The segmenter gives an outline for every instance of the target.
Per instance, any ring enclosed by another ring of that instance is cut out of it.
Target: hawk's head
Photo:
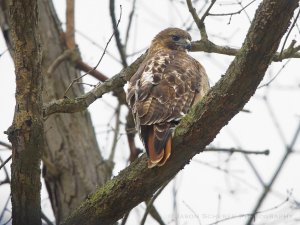
[[[152,42],[151,48],[167,48],[167,49],[184,51],[192,49],[191,48],[191,37],[189,33],[185,31],[178,28],[167,28],[156,35]]]

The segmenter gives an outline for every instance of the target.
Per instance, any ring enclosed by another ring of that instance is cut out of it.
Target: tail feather
[[[163,166],[170,156],[171,152],[171,144],[172,140],[171,136],[170,136],[167,141],[166,144],[165,148],[164,149],[164,156],[161,161],[156,165],[158,166]]]
[[[155,137],[153,128],[151,127],[150,129],[148,138],[147,142],[147,146],[148,152],[147,150],[149,157],[149,161],[151,161],[151,163],[155,165],[161,161],[163,159],[164,155],[164,150],[162,149],[159,151],[158,152],[156,148],[155,150],[154,141],[155,143]]]
[[[142,136],[143,138],[146,149],[149,159],[148,163],[148,167],[151,168],[155,166],[160,166],[164,165],[167,160],[170,156],[171,152],[171,132],[170,125],[168,124],[158,124],[160,125],[155,125],[144,127],[142,130],[144,131]]]

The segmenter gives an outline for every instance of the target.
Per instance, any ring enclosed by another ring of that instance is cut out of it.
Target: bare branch
[[[112,146],[109,158],[108,160],[112,163],[114,158],[115,153],[117,144],[119,137],[120,121],[120,116],[121,106],[119,103],[115,111],[115,119],[116,117],[115,121],[114,134]]]
[[[209,53],[215,53],[232,56],[236,56],[240,50],[240,49],[233,48],[228,46],[223,46],[217,45],[210,41],[206,40],[200,40],[198,41],[192,42],[192,47],[191,51],[195,52],[200,51],[201,51]],[[300,46],[298,46],[294,48],[288,48],[283,51],[281,56],[279,52],[275,53],[272,60],[275,62],[282,61],[283,59],[292,58],[300,58]]]
[[[65,98],[67,93],[74,83],[81,79],[88,74],[94,70],[96,70],[103,58],[106,52],[106,50],[113,37],[116,33],[116,30],[115,30],[110,37],[107,43],[106,44],[106,45],[100,58],[95,67],[94,67],[90,70],[88,71],[84,74],[77,78],[72,81],[66,90],[64,94],[64,96]],[[122,14],[122,8],[120,5],[120,13],[119,18],[116,24],[116,26],[117,28],[121,20]]]
[[[204,20],[208,12],[207,10],[201,19],[199,18],[195,9],[192,4],[191,0],[186,0],[189,11],[191,14],[200,32],[201,36],[201,40],[203,40],[207,41],[208,39],[208,38],[204,22]],[[212,0],[211,5],[210,4],[209,9],[211,8],[215,1],[216,0]]]
[[[250,158],[246,153],[244,156],[244,157],[252,170],[253,170],[254,173],[257,178],[262,186],[263,187],[265,187],[265,182],[264,182],[262,177],[261,176],[253,163]]]
[[[269,86],[278,76],[283,70],[288,63],[289,63],[291,59],[288,59],[282,66],[278,72],[266,83],[259,86],[258,89]]]
[[[12,146],[11,145],[4,142],[0,141],[0,145],[1,145],[11,150],[12,148]]]
[[[108,79],[108,77],[104,75],[104,74],[97,70],[93,68],[84,62],[80,59],[79,59],[77,60],[76,61],[76,68],[81,70],[89,74],[100,81],[103,82]]]
[[[199,22],[200,22],[201,25],[201,23],[204,24],[205,17],[206,18],[209,14],[209,12],[213,6],[215,4],[216,0],[211,0],[211,3],[201,18]]]
[[[185,201],[183,201],[184,205],[193,213],[195,219],[196,217],[198,221],[198,223],[200,225],[201,225],[201,222],[198,215],[197,214]]]
[[[132,7],[132,9],[129,16],[128,26],[127,27],[125,39],[125,45],[124,43],[125,49],[126,49],[129,38],[129,34],[130,32],[133,19],[133,17],[135,10],[136,0],[133,0]]]
[[[160,188],[151,199],[151,200],[147,202],[147,206],[145,212],[141,221],[140,225],[144,225],[148,214],[151,209],[153,206],[153,204],[156,199],[161,193],[168,184],[170,180],[169,179],[166,183],[165,181],[165,185],[164,183]]]
[[[239,14],[243,11],[249,6],[255,2],[257,0],[253,0],[239,10],[235,12],[229,13],[208,13],[208,16],[230,16],[234,15]]]
[[[12,156],[12,155],[8,157],[0,166],[0,171],[2,168],[3,167],[11,160]]]
[[[110,0],[109,2],[109,6],[110,14],[112,22],[113,28],[115,34],[115,38],[118,50],[122,61],[123,67],[127,67],[128,66],[127,63],[126,56],[123,44],[121,42],[119,29],[118,31],[118,23],[121,21],[116,22],[115,11],[115,0]],[[122,7],[120,4],[120,9],[122,12]]]
[[[74,13],[75,5],[74,0],[67,0],[66,11],[66,43],[69,49],[75,49],[76,45],[75,38],[75,22]]]
[[[128,67],[124,69],[119,73],[113,77],[107,80],[103,83],[98,85],[93,89],[85,94],[74,99],[69,99],[67,98],[53,101],[49,103],[44,105],[43,109],[43,113],[44,117],[46,117],[54,113],[72,113],[82,111],[84,110],[97,99],[102,97],[102,95],[109,92],[117,89],[124,86],[125,84],[135,72],[140,64],[145,58],[146,54],[140,56],[137,60]]]
[[[224,148],[207,148],[203,151],[206,152],[226,152],[231,154],[234,153],[250,154],[263,155],[269,155],[270,151],[269,150],[257,151],[252,151],[239,149],[231,148],[228,149]]]
[[[282,48],[280,52],[280,54],[280,56],[279,54],[280,57],[283,52],[285,45],[290,34],[295,25],[300,14],[300,7],[299,10],[296,16],[296,17],[293,22],[287,34],[283,44]],[[287,49],[292,49],[296,42],[295,40],[293,41],[292,42],[289,48]]]
[[[53,225],[53,224],[47,216],[42,212],[41,213],[41,218],[45,221],[47,225]]]

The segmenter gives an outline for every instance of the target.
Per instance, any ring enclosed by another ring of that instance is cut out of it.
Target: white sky
[[[219,219],[251,212],[263,189],[243,155],[239,154],[230,155],[222,153],[201,153],[176,177],[176,181],[169,184],[155,203],[164,221],[168,224],[176,224],[173,218],[174,213],[172,196],[174,187],[177,191],[178,224],[209,224],[217,220],[216,216],[219,211]],[[248,150],[270,150],[270,156],[254,155],[249,156],[264,181],[268,182],[285,151],[285,147],[267,107],[264,96],[268,96],[268,101],[283,133],[287,144],[290,144],[299,122],[300,109],[299,108],[300,86],[299,67],[300,59],[292,59],[284,68],[276,79],[272,83],[271,87],[259,89],[255,95],[245,107],[252,113],[240,113],[230,121],[229,125],[224,128],[213,142],[213,146],[229,148],[240,148]],[[127,50],[129,54],[146,48],[154,36],[161,30],[170,26],[182,27],[184,21],[192,22],[191,17],[183,1],[138,0],[136,6],[136,11]],[[76,39],[85,62],[94,67],[103,51],[90,41],[82,37],[81,33],[87,36],[100,46],[104,47],[112,32],[112,27],[108,7],[108,1],[78,0],[76,6]],[[218,44],[240,47],[250,24],[248,15],[252,19],[259,2],[257,1],[247,8],[248,17],[245,13],[229,17],[207,17],[206,23],[209,39]],[[1,106],[0,140],[7,142],[7,137],[3,133],[10,125],[12,121],[15,101],[14,96],[15,89],[13,64],[9,54],[5,53],[0,58],[0,102]],[[291,155],[267,199],[261,209],[268,209],[280,204],[287,196],[287,191],[292,191],[293,198],[300,202],[299,153]],[[90,109],[102,153],[107,158],[111,146],[112,132],[105,132],[114,125],[113,108],[117,103],[116,99],[109,94],[91,105]],[[190,54],[201,62],[207,70],[212,85],[224,74],[233,57],[198,52]],[[299,212],[291,209],[292,203],[287,203],[279,208],[257,216],[257,223],[272,223],[275,215],[279,216],[284,223],[291,223],[293,218],[299,218]],[[118,144],[116,159],[115,175],[126,166],[129,153],[125,136],[121,135]],[[122,68],[121,64],[106,54],[98,69],[110,77],[119,72]],[[119,29],[124,40],[129,14],[131,10],[131,1],[127,0],[116,1],[116,16],[120,15],[118,5],[122,4],[123,13]],[[212,8],[211,13],[235,12],[241,8],[234,0],[220,1]],[[145,207],[142,203],[135,211],[131,213],[127,224],[138,224],[142,217]],[[282,67],[287,61],[280,63],[272,63],[262,84],[268,82]],[[61,21],[65,23],[65,1],[55,0],[54,2]],[[9,185],[1,185],[0,190],[0,212],[9,192]],[[52,218],[46,192],[43,186],[42,196],[44,209]],[[199,163],[198,160],[230,171],[229,175]],[[119,56],[113,39],[108,48],[108,52],[118,58]],[[247,217],[242,217],[219,224],[243,224]],[[293,39],[300,41],[299,28],[290,34],[287,44]],[[194,25],[191,34],[194,40],[201,38]],[[0,40],[0,54],[6,49],[5,43],[1,35]],[[11,152],[0,150],[0,156],[5,160]],[[97,80],[87,77],[86,82],[96,84]],[[199,1],[195,6],[197,10],[201,9],[203,1]],[[154,224],[153,220],[149,216],[145,224]],[[122,120],[125,121],[126,110],[124,106]],[[300,151],[299,140],[294,149]],[[139,54],[130,58],[129,62],[134,61]],[[0,170],[0,180],[4,177],[3,170]],[[250,2],[246,0],[241,4],[245,5]],[[138,145],[142,147],[141,142],[137,139]],[[122,133],[126,132],[122,126]]]

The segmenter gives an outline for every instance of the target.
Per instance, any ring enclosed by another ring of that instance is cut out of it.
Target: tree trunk
[[[100,153],[89,112],[87,110],[80,113],[54,115],[49,117],[45,122],[46,149],[45,154],[46,158],[50,163],[44,163],[44,175],[49,195],[57,222],[58,223],[64,219],[84,199],[98,186],[102,186],[111,175]],[[45,79],[44,102],[63,97],[65,91],[74,78],[80,77],[80,74],[70,62],[66,61],[59,66],[52,74],[47,74],[47,70],[54,60],[66,50],[65,39],[62,37],[63,33],[59,24],[51,1],[40,1],[40,30],[43,50],[45,55],[42,66]],[[71,98],[83,94],[83,86],[75,84],[68,93]],[[53,172],[51,164],[54,165],[55,170]]]
[[[40,190],[41,186],[40,177],[40,164],[42,151],[44,146],[43,137],[42,98],[42,87],[43,81],[41,73],[41,61],[42,57],[40,47],[40,43],[38,31],[38,13],[36,0],[26,0],[24,1],[12,0],[9,6],[11,26],[12,47],[14,50],[14,56],[16,79],[16,102],[15,113],[13,123],[8,131],[9,139],[12,144],[11,188],[12,202],[12,218],[13,224],[29,224],[36,225],[41,224],[41,209]]]
[[[111,169],[102,158],[97,142],[90,116],[88,110],[83,112],[71,114],[58,114],[49,116],[44,123],[45,131],[45,150],[43,153],[43,173],[54,213],[56,219],[56,223],[60,223],[73,210],[98,186],[102,186],[111,175]],[[50,74],[47,73],[49,67],[67,48],[60,24],[51,1],[45,0],[39,0],[39,31],[41,38],[41,43],[43,54],[42,67],[42,71],[44,82],[43,98],[45,103],[55,99],[62,98],[65,91],[73,79],[77,78],[81,74],[75,68],[73,64],[67,59],[63,62]],[[10,22],[7,16],[7,7],[8,0],[0,2],[0,21],[2,30],[8,46],[15,41],[10,39]],[[69,98],[83,94],[83,86],[75,84],[68,93]]]

